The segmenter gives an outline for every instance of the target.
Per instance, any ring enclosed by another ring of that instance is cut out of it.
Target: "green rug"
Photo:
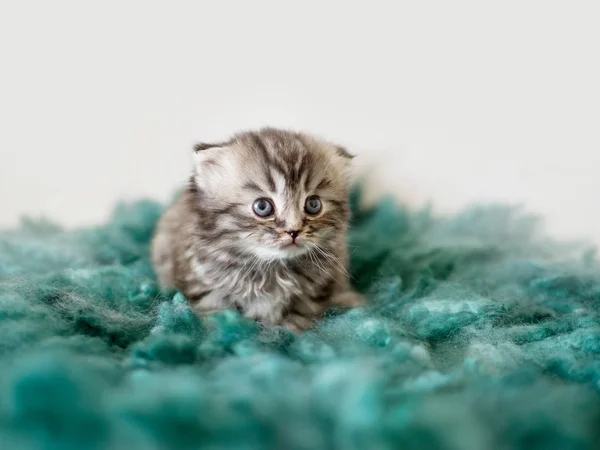
[[[369,210],[359,210],[359,193],[354,193],[354,223],[349,238],[353,284],[370,298],[370,306],[349,312],[333,311],[315,331],[296,337],[280,329],[262,329],[231,311],[200,320],[192,314],[179,294],[158,290],[149,260],[149,240],[163,206],[150,201],[118,206],[108,225],[70,232],[48,222],[26,221],[18,230],[0,232],[0,449],[351,449],[529,449],[599,449],[600,441],[600,265],[593,252],[543,238],[535,219],[506,207],[473,208],[448,219],[433,218],[426,210],[414,214],[386,200]]]

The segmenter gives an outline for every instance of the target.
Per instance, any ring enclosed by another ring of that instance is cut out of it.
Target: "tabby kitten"
[[[349,288],[345,239],[349,219],[348,194],[348,180],[351,156],[342,148],[301,133],[267,128],[257,131],[237,134],[229,142],[218,144],[197,144],[195,148],[193,174],[186,189],[159,221],[152,245],[152,258],[161,286],[178,288],[200,316],[224,309],[236,309],[247,316],[268,325],[283,325],[295,332],[310,328],[326,308],[334,306],[353,307],[363,303],[363,298]]]

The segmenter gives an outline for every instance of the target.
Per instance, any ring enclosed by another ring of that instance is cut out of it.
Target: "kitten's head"
[[[311,250],[325,249],[343,241],[349,214],[347,202],[349,169],[351,156],[341,147],[298,133],[267,128],[254,132],[247,132],[236,135],[229,142],[221,144],[198,144],[195,149],[194,168],[192,187],[197,193],[194,200],[197,204],[198,218],[205,234],[211,239],[214,245],[234,247],[242,252],[268,260],[293,258]]]

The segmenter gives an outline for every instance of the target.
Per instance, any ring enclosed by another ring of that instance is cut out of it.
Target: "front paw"
[[[294,334],[298,334],[302,332],[312,328],[315,322],[314,319],[309,318],[295,313],[290,313],[282,320],[281,325],[286,328]]]
[[[351,308],[363,306],[366,304],[366,298],[360,294],[354,291],[348,290],[334,295],[331,299],[330,304],[334,307]]]

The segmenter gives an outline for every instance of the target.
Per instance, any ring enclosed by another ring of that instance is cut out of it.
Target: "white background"
[[[45,215],[71,226],[95,223],[105,219],[116,199],[144,196],[165,200],[187,176],[191,146],[197,140],[220,140],[239,129],[269,124],[311,131],[347,145],[358,157],[357,166],[378,180],[377,186],[415,207],[431,201],[440,213],[450,212],[474,202],[497,201],[516,203],[547,217],[549,230],[558,236],[593,238],[600,244],[600,2],[560,1],[445,2],[319,1],[120,1],[0,0],[0,226],[15,225],[22,214]]]

